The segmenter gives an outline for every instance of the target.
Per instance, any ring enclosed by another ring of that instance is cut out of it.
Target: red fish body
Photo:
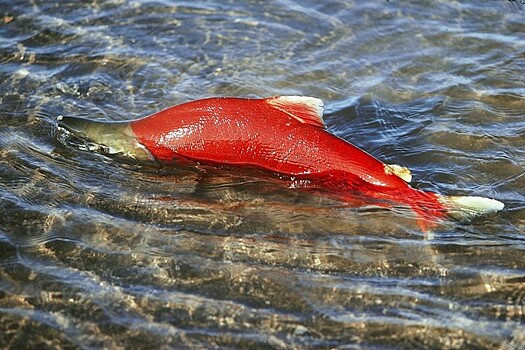
[[[312,97],[283,96],[263,99],[211,98],[189,102],[172,107],[147,117],[126,123],[114,123],[112,127],[87,127],[68,118],[61,119],[62,127],[77,133],[80,128],[88,139],[114,146],[117,152],[126,142],[134,145],[127,150],[120,151],[139,158],[147,154],[162,162],[171,163],[190,162],[237,167],[256,167],[274,174],[307,179],[309,187],[330,189],[350,194],[360,193],[371,198],[410,206],[418,214],[420,226],[425,229],[431,221],[445,216],[450,208],[442,196],[414,189],[401,178],[406,179],[399,167],[387,165],[360,149],[328,132],[322,119],[322,101]]]
[[[302,97],[297,103],[293,97],[262,99],[214,98],[195,101],[170,108],[148,117],[131,122],[131,127],[138,139],[157,159],[168,162],[183,158],[201,162],[242,166],[247,165],[259,167],[276,173],[290,175],[300,175],[332,172],[342,172],[380,186],[393,187],[406,187],[406,183],[397,176],[385,173],[385,164],[349,143],[327,132],[319,112],[321,106],[315,104],[320,100],[311,98],[311,104],[305,104]],[[285,107],[275,107],[286,101]]]

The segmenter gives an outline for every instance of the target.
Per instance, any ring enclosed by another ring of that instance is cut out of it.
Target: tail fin
[[[466,221],[478,216],[493,213],[501,210],[505,207],[502,202],[492,199],[474,196],[447,196],[426,192],[416,190],[412,196],[409,196],[411,209],[416,213],[418,225],[423,232],[427,232],[438,225],[440,220],[448,218],[461,221]]]
[[[87,143],[83,148],[90,150],[94,150],[109,154],[118,154],[138,160],[152,160],[153,156],[144,146],[139,143],[128,122],[116,122],[96,121],[82,118],[58,116],[57,121],[57,126],[59,130],[67,135],[72,135],[81,139]]]
[[[471,196],[438,196],[438,200],[446,207],[448,216],[458,220],[467,220],[482,215],[493,213],[501,210],[505,207],[502,202],[492,199],[483,197]]]

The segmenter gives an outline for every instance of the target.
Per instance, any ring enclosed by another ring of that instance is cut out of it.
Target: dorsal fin
[[[304,96],[278,96],[276,97],[267,98],[266,101],[273,107],[287,114],[302,123],[308,124],[319,127],[324,128],[326,127],[322,118],[323,112],[323,101],[317,98]]]

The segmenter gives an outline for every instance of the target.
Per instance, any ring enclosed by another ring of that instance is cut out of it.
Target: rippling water
[[[96,1],[2,1],[0,12],[0,347],[7,348],[437,348],[519,349],[525,346],[525,36],[525,6],[519,1],[265,1]],[[413,171],[416,187],[448,194],[481,195],[504,201],[505,211],[466,223],[446,223],[426,239],[406,212],[348,208],[332,199],[287,189],[257,174],[235,174],[213,169],[164,168],[126,163],[63,145],[55,136],[54,121],[59,114],[106,120],[130,120],[188,100],[210,96],[269,96],[278,94],[311,95],[325,100],[327,128],[387,162],[406,165]]]

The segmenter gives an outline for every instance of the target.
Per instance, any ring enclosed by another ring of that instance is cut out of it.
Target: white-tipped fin
[[[406,167],[394,164],[386,164],[385,167],[385,173],[388,174],[392,174],[397,176],[409,184],[412,180],[412,175],[410,170]]]
[[[304,96],[280,96],[268,98],[265,100],[273,107],[287,114],[302,123],[313,125],[318,127],[325,128],[325,124],[322,118],[323,114],[323,101],[317,98]]]
[[[501,210],[505,207],[502,202],[492,199],[483,197],[471,196],[438,196],[439,200],[448,208],[450,215],[461,220],[468,219],[481,215],[493,213]]]

